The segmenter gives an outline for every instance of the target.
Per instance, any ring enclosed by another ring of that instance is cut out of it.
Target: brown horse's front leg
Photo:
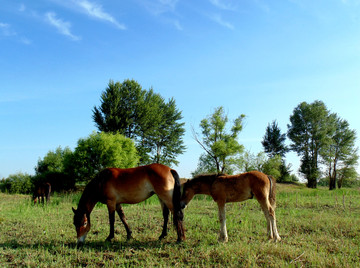
[[[109,235],[106,239],[106,241],[111,241],[114,237],[114,229],[115,215],[115,211],[109,209],[109,217],[110,231]]]
[[[169,210],[167,206],[162,202],[161,203],[162,207],[163,217],[164,220],[162,232],[159,238],[159,240],[160,240],[167,236],[167,227],[169,214]]]
[[[132,238],[132,232],[130,228],[127,223],[126,218],[124,214],[123,210],[120,204],[118,204],[116,208],[118,214],[126,230],[127,234],[127,240],[133,239]]]

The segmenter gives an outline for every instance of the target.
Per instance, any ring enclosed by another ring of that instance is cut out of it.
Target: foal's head
[[[182,195],[180,201],[181,210],[182,208],[183,210],[192,199],[194,197],[195,193],[193,186],[193,182],[192,184],[190,180],[183,184],[183,188]]]
[[[72,208],[72,209],[74,213],[74,217],[73,222],[75,226],[77,234],[77,244],[78,246],[82,245],[85,241],[86,236],[88,233],[90,229],[90,220],[86,214],[85,212]]]

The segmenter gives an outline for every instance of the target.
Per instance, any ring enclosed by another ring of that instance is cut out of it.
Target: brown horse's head
[[[189,180],[183,184],[183,188],[182,195],[180,201],[181,210],[182,208],[183,210],[192,199],[194,197],[195,193],[194,189],[193,189],[191,181]]]
[[[74,217],[73,222],[75,226],[77,234],[77,246],[78,246],[82,245],[85,241],[86,235],[87,235],[89,231],[91,226],[90,223],[90,217],[85,212],[72,208],[72,209],[74,213]]]

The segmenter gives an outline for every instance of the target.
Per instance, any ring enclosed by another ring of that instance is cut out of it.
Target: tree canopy
[[[341,188],[343,180],[345,179],[345,174],[349,179],[353,178],[355,174],[352,170],[355,170],[355,166],[357,163],[358,157],[357,152],[357,148],[355,148],[356,134],[355,130],[351,130],[349,127],[349,123],[346,120],[339,118],[336,114],[334,122],[335,127],[330,134],[331,139],[330,139],[329,143],[320,150],[320,154],[326,167],[327,173],[329,180],[329,189],[331,190],[336,188],[336,183],[338,183],[338,187]]]
[[[110,81],[106,89],[101,96],[101,106],[93,108],[93,120],[100,131],[116,133],[118,132],[135,141],[140,158],[140,164],[147,164],[155,162],[169,165],[178,163],[176,157],[185,151],[185,147],[183,143],[183,136],[185,131],[181,113],[176,106],[175,100],[171,99],[167,102],[158,94],[154,93],[153,89],[145,90],[134,80],[126,80],[122,83]]]
[[[279,156],[284,157],[288,149],[286,145],[285,146],[286,134],[282,134],[277,122],[274,120],[271,125],[269,123],[266,129],[266,132],[263,138],[262,143],[264,150],[269,156],[269,157],[273,157],[277,155],[281,155]]]
[[[98,133],[93,132],[88,138],[79,139],[77,146],[72,154],[66,158],[64,163],[67,173],[76,179],[76,181],[88,181],[94,177],[96,173],[107,167],[128,168],[137,166],[139,158],[134,143],[131,139],[125,137],[119,133],[115,134],[102,132]]]
[[[318,179],[320,178],[321,172],[319,166],[319,162],[320,150],[330,142],[330,135],[334,129],[334,116],[330,114],[330,113],[325,105],[322,101],[314,101],[313,103],[309,104],[305,102],[300,103],[294,110],[292,115],[290,117],[290,124],[288,124],[288,137],[292,142],[290,146],[291,150],[295,151],[301,158],[300,172],[304,175],[307,180],[307,186],[310,188],[316,188]]]
[[[194,130],[194,136],[196,140],[205,151],[205,155],[200,156],[198,169],[204,171],[206,170],[211,171],[215,170],[218,174],[223,173],[232,173],[231,164],[235,160],[234,157],[243,151],[243,147],[237,140],[238,135],[243,127],[243,121],[246,116],[242,114],[235,119],[231,128],[227,130],[226,126],[229,120],[222,106],[215,109],[214,113],[201,121],[200,126],[202,130],[202,136],[201,140]]]

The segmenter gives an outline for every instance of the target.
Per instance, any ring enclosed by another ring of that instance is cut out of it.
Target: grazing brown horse
[[[259,203],[265,215],[267,222],[267,228],[269,239],[274,239],[274,241],[280,241],[281,239],[278,233],[276,225],[275,208],[275,193],[276,183],[273,178],[257,171],[253,171],[241,174],[229,176],[223,175],[202,175],[188,181],[183,185],[183,192],[180,204],[182,208],[185,208],[186,206],[196,194],[204,194],[212,196],[213,200],[217,203],[219,211],[219,218],[221,225],[219,241],[226,242],[228,241],[228,237],[226,228],[225,203],[232,202],[240,202],[255,197]]]
[[[115,211],[117,212],[126,230],[128,240],[132,238],[132,232],[127,223],[121,204],[135,204],[143,201],[156,194],[160,200],[163,211],[164,222],[162,233],[159,239],[164,238],[167,234],[167,228],[169,209],[173,215],[173,221],[176,228],[179,242],[185,239],[184,230],[182,222],[183,218],[183,214],[180,205],[180,199],[181,195],[180,188],[180,180],[176,171],[166,166],[159,164],[153,164],[149,165],[126,169],[112,168],[104,169],[91,181],[86,186],[79,202],[77,210],[73,208],[74,216],[74,223],[77,232],[78,246],[84,243],[86,236],[90,229],[90,215],[97,201],[107,205],[109,215],[110,229],[110,233],[106,240],[110,241],[114,236]]]
[[[35,186],[35,191],[34,189],[33,196],[34,204],[36,204],[38,202],[44,204],[44,198],[46,198],[46,200],[47,204],[50,200],[51,187],[50,183],[40,183]]]

